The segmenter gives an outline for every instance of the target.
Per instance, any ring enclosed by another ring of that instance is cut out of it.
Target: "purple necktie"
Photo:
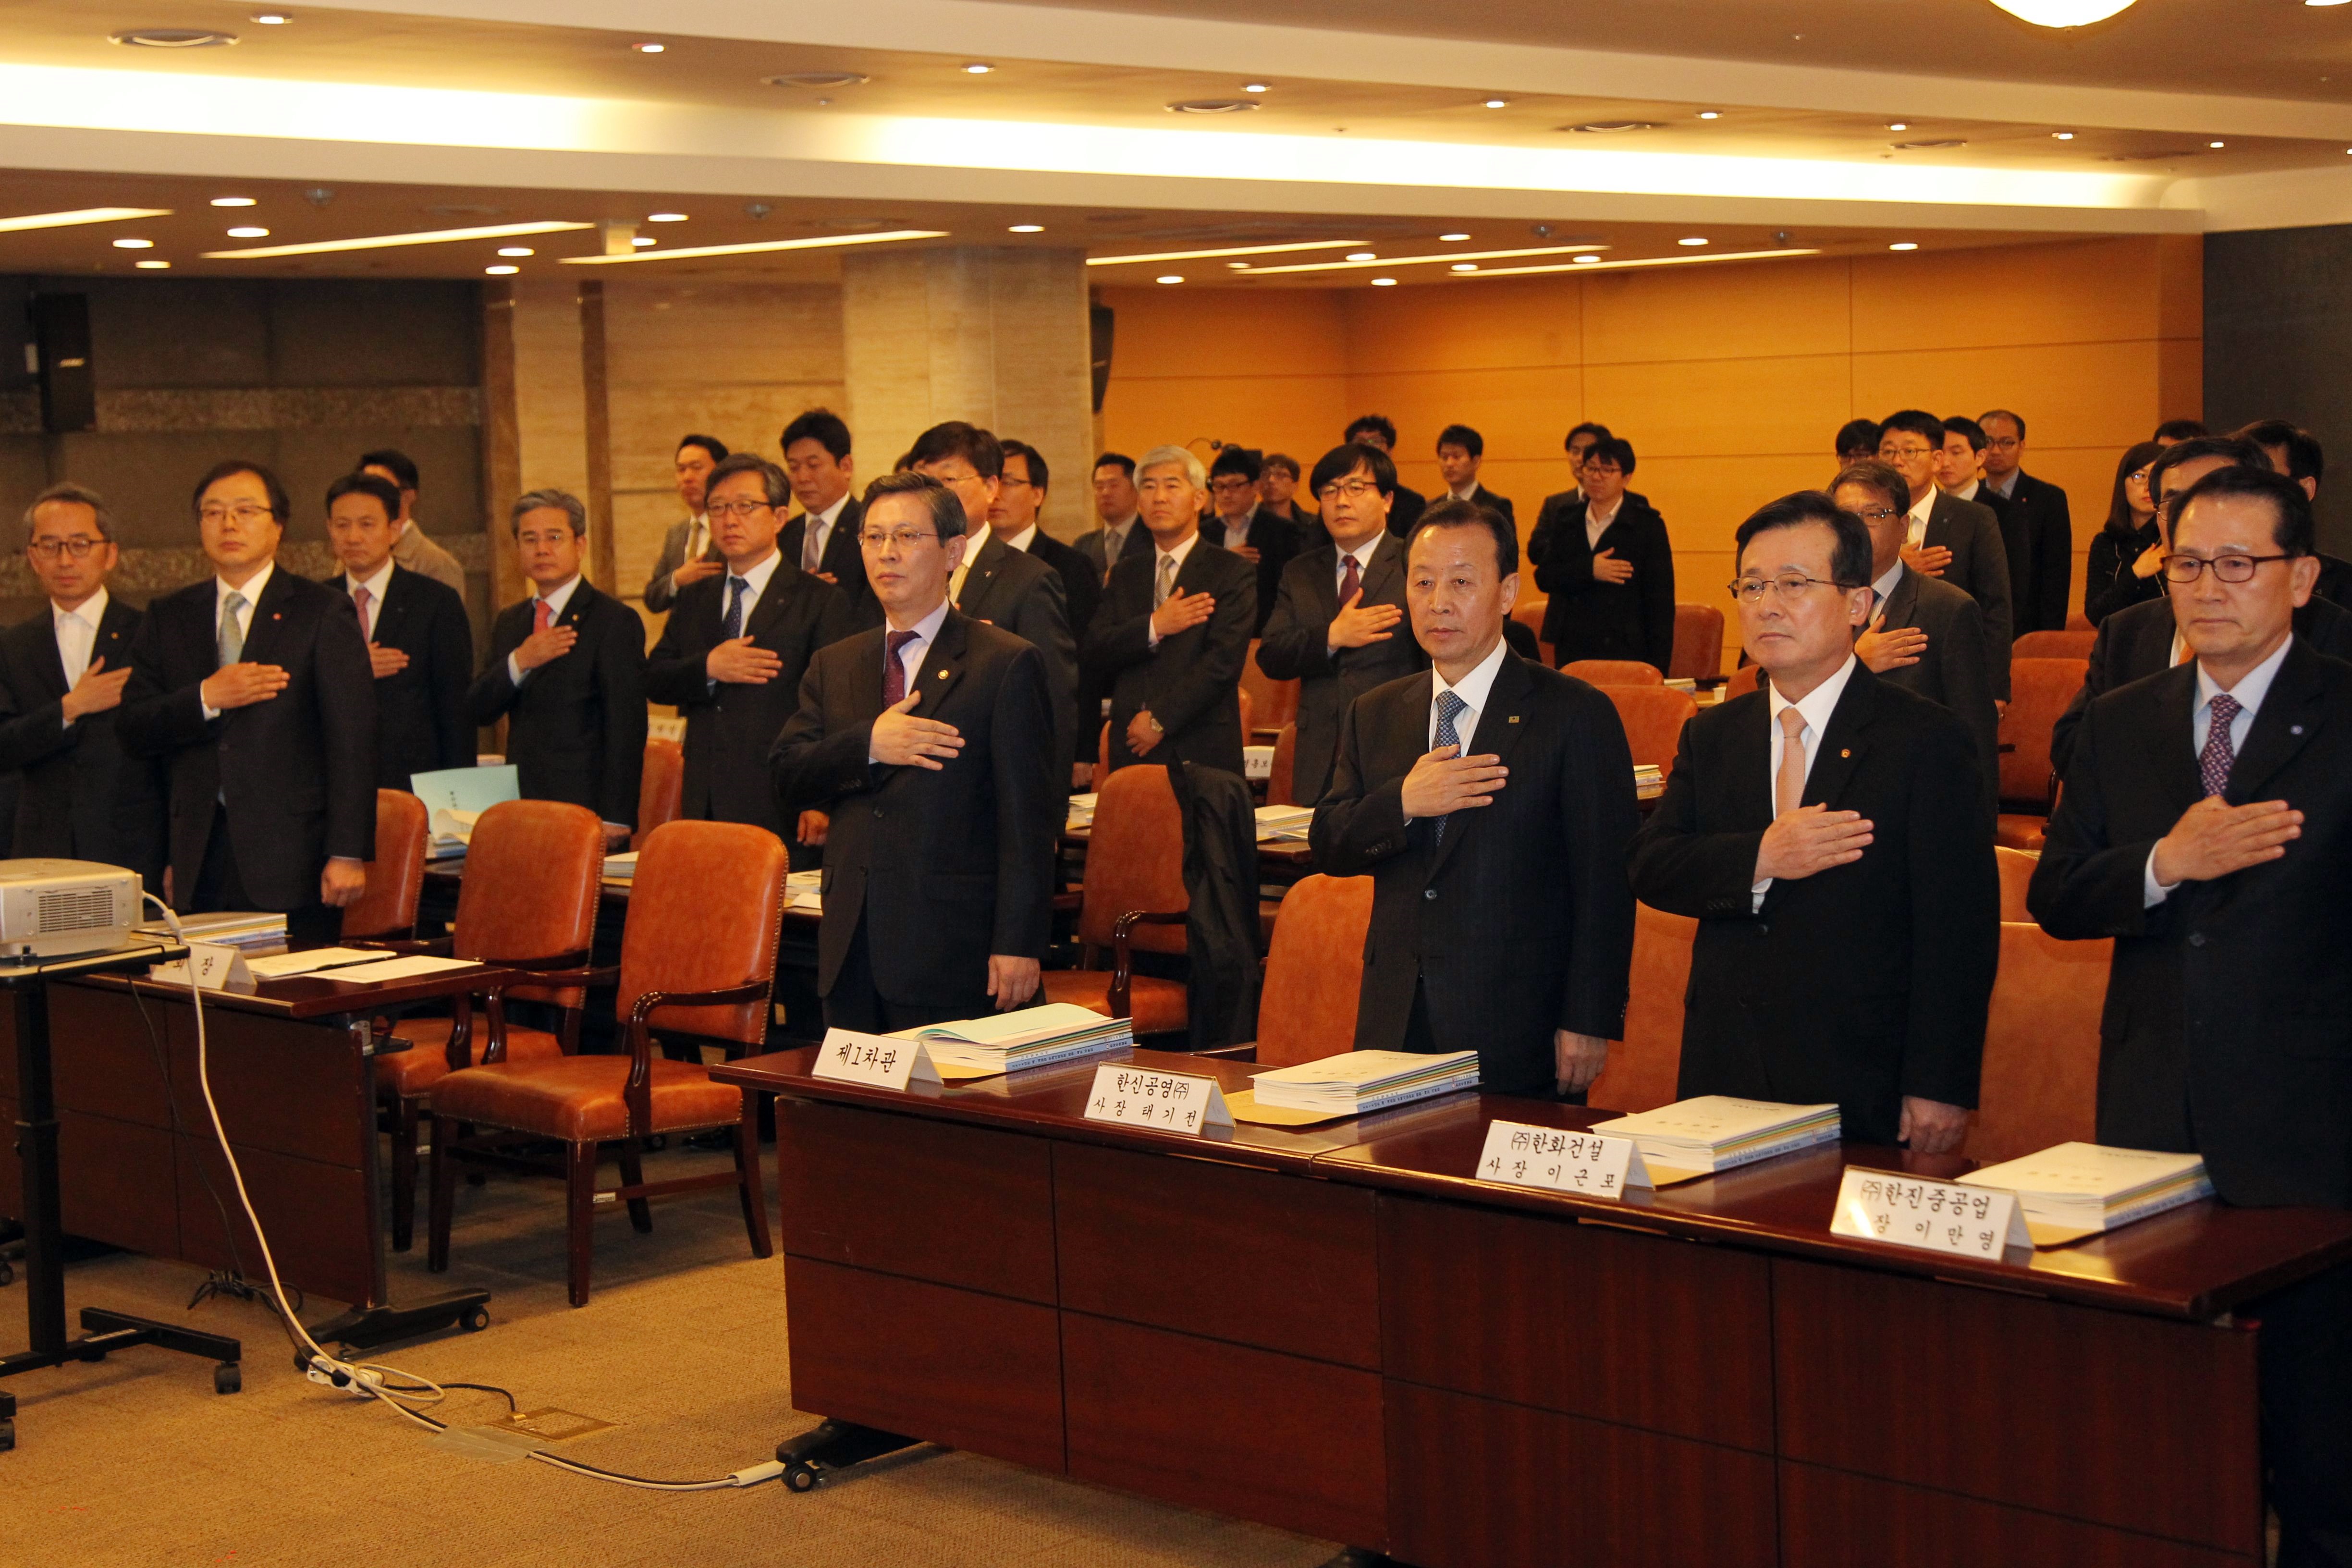
[[[916,640],[918,634],[911,630],[887,632],[886,638],[886,665],[884,692],[884,704],[887,709],[902,701],[906,695],[906,675],[901,656],[907,645]]]
[[[2225,795],[2234,760],[2234,752],[2231,739],[2231,727],[2235,716],[2241,711],[2241,704],[2228,693],[2218,693],[2210,700],[2210,721],[2206,742],[2200,755],[2200,769],[2206,795],[2218,796]]]
[[[1360,593],[1360,568],[1357,558],[1351,553],[1344,558],[1342,583],[1340,586],[1339,602],[1342,607],[1346,607],[1349,600]]]

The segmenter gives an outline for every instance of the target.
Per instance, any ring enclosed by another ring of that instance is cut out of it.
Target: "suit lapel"
[[[368,640],[387,647],[394,646],[394,640],[402,628],[413,604],[412,585],[405,580],[414,574],[395,563],[385,584],[383,599],[376,608],[373,634]],[[347,574],[344,591],[348,592]],[[362,626],[363,634],[369,629]]]
[[[2298,638],[2292,644],[2250,728],[2244,747],[2231,769],[2226,798],[2231,805],[2242,805],[2260,798],[2260,792],[2320,730],[2326,713],[2326,689],[2308,649]]]
[[[1507,652],[1499,668],[1465,755],[1495,754],[1507,768],[1516,746],[1529,727],[1527,719],[1535,684],[1523,661]],[[1433,881],[1456,850],[1460,843],[1494,807],[1490,806],[1454,814],[1430,868]],[[1434,695],[1434,674],[1428,689]]]
[[[964,673],[967,641],[967,617],[951,611],[942,623],[939,635],[926,651],[914,689],[921,695],[913,711],[927,717],[935,717]]]
[[[780,559],[744,627],[744,632],[756,639],[770,634],[784,617],[792,604],[799,596],[794,590],[808,578],[791,560]],[[723,595],[721,612],[723,617]]]
[[[1801,804],[1837,807],[1843,791],[1868,750],[1866,730],[1874,718],[1878,699],[1876,677],[1857,663],[1828,721],[1807,777]]]
[[[47,696],[53,699],[62,698],[68,690],[56,635],[54,608],[45,597],[42,609],[48,613],[45,622],[37,622],[32,628],[34,647],[32,668]],[[107,652],[105,629],[101,626],[93,653],[93,659]],[[113,605],[110,600],[108,619],[111,620]],[[110,661],[109,668],[115,668],[117,661]]]
[[[1373,555],[1363,575],[1360,604],[1380,603],[1402,574],[1404,559],[1404,545],[1395,536],[1383,530],[1375,547]],[[1409,635],[1410,626],[1401,628]]]
[[[268,583],[252,610],[241,657],[243,662],[267,664],[282,639],[284,605],[292,593],[292,574],[281,561],[274,565]]]
[[[93,648],[93,660],[103,656],[109,670],[119,669],[125,664],[129,647],[139,620],[139,615],[110,594],[107,608],[102,617]],[[48,647],[53,657],[55,653],[55,639],[51,637]],[[62,667],[60,663],[58,672],[62,682]]]
[[[1883,626],[1886,627],[1906,627],[1916,625],[1918,592],[1916,574],[1906,567],[1899,577],[1895,586],[1882,607],[1884,611]]]
[[[985,605],[994,579],[1002,570],[1010,551],[991,531],[986,536],[966,574],[955,608],[964,615],[979,618],[977,612]]]
[[[1763,831],[1772,822],[1773,782],[1770,763],[1770,735],[1774,723],[1774,703],[1768,682],[1752,701],[1747,695],[1734,700],[1750,705],[1736,712],[1728,771],[1730,803],[1729,826],[1736,831]]]
[[[2157,691],[2160,782],[2176,813],[2186,809],[2205,795],[2198,758],[2202,736],[2192,736],[2198,676],[2193,664],[2174,667],[2162,674]],[[2233,784],[2242,770],[2233,769]]]

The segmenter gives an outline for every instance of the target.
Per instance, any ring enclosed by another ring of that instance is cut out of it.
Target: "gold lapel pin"
[[[1850,759],[1852,755],[1851,748],[1842,748],[1840,754],[1841,759]]]
[[[1517,724],[1520,721],[1520,716],[1516,714],[1508,716],[1507,721],[1511,724]]]

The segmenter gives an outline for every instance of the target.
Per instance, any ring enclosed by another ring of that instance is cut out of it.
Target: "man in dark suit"
[[[1989,658],[1981,613],[1974,600],[1951,584],[1914,573],[1901,559],[1909,492],[1899,473],[1872,458],[1840,472],[1831,489],[1839,508],[1864,520],[1873,541],[1873,614],[1853,647],[1862,664],[1886,681],[1938,703],[1962,720],[1976,743],[1980,776],[1992,804],[1998,794],[1998,713],[1991,695]]]
[[[2313,433],[2286,420],[2273,418],[2252,423],[2233,434],[2260,447],[2268,458],[2272,468],[2298,485],[2315,504],[2324,472],[2324,446]],[[2352,606],[2352,563],[2323,552],[2314,551],[2320,568],[2315,595],[2340,605]]]
[[[1454,424],[1441,432],[1435,447],[1439,470],[1447,486],[1446,499],[1465,500],[1494,510],[1517,527],[1512,500],[1486,489],[1479,478],[1484,448],[1483,437],[1477,430],[1464,424]]]
[[[1212,514],[1202,521],[1202,538],[1246,560],[1255,568],[1257,582],[1257,623],[1254,630],[1259,636],[1272,612],[1284,567],[1299,552],[1302,542],[1297,527],[1267,511],[1259,502],[1259,482],[1263,469],[1261,455],[1248,448],[1226,447],[1210,467]]]
[[[767,775],[769,750],[797,708],[801,680],[815,651],[855,632],[848,598],[840,588],[802,570],[781,553],[777,542],[789,485],[783,473],[753,453],[736,453],[713,468],[705,503],[714,542],[728,564],[725,575],[696,582],[680,591],[646,668],[646,697],[677,706],[686,721],[680,816],[759,826],[794,844],[794,864],[826,840],[827,825],[818,812],[788,825]]]
[[[215,577],[152,601],[128,649],[131,671],[116,726],[126,752],[165,760],[170,778],[170,871],[177,910],[283,911],[291,941],[331,941],[340,930],[340,910],[361,897],[374,846],[376,717],[371,663],[349,597],[276,565],[289,506],[282,484],[259,465],[234,459],[218,464],[197,486],[193,501]]]
[[[1580,659],[1613,659],[1648,662],[1664,676],[1671,667],[1675,634],[1675,595],[1672,545],[1663,519],[1647,502],[1625,489],[1638,461],[1630,442],[1609,436],[1589,447],[1580,468],[1580,490],[1571,499],[1548,499],[1527,548],[1538,587],[1550,595],[1543,634],[1562,666]]]
[[[2067,495],[2063,489],[2023,471],[2021,466],[2027,429],[2021,416],[1998,408],[1981,415],[1977,422],[1986,438],[1981,460],[1986,489],[2010,503],[2015,543],[2004,536],[2011,571],[2014,636],[2032,631],[2063,629],[2068,622],[2073,567],[2073,531]]]
[[[1495,511],[1449,499],[1428,510],[1410,546],[1407,585],[1413,631],[1434,668],[1385,683],[1355,700],[1343,725],[1331,785],[1316,809],[1311,843],[1318,870],[1375,879],[1355,1038],[1357,1048],[1478,1052],[1482,1086],[1496,1092],[1580,1098],[1624,1029],[1635,911],[1622,868],[1638,816],[1627,742],[1614,706],[1593,687],[1510,655],[1502,634],[1517,591],[1516,531]]]
[[[1049,491],[1050,469],[1042,453],[1023,441],[1001,441],[1002,465],[999,491],[987,522],[992,531],[1010,548],[1034,555],[1055,570],[1062,579],[1073,641],[1081,643],[1101,597],[1103,578],[1085,554],[1044,531],[1039,519]]]
[[[369,648],[374,681],[378,726],[377,786],[407,792],[415,773],[476,765],[475,731],[465,715],[466,694],[473,671],[471,630],[463,600],[445,584],[399,565],[393,552],[399,534],[398,491],[388,482],[362,471],[335,480],[326,493],[329,542],[344,571],[326,580],[329,586],[349,596]]]
[[[1912,408],[1892,415],[1883,423],[1878,458],[1902,474],[1911,493],[1907,540],[1903,557],[1907,566],[1925,576],[1939,577],[1972,595],[1984,614],[1997,701],[2005,704],[2010,695],[2010,651],[2013,623],[2008,563],[1999,521],[1989,508],[1946,494],[1937,482],[1944,466],[1945,428],[1940,418]]]
[[[1395,425],[1383,415],[1370,414],[1354,420],[1343,434],[1343,444],[1372,445],[1393,459],[1398,437]],[[1393,493],[1388,527],[1400,538],[1409,540],[1418,521],[1429,503],[1426,496],[1400,483]]]
[[[0,634],[0,773],[22,773],[8,852],[17,858],[76,858],[131,868],[159,892],[163,861],[164,804],[159,770],[152,759],[126,756],[117,732],[118,711],[131,670],[126,658],[142,615],[108,593],[105,582],[119,561],[110,516],[98,493],[71,483],[49,487],[26,509],[27,560],[48,601],[40,613]]]
[[[781,438],[785,471],[801,510],[785,522],[776,543],[785,559],[803,572],[837,587],[845,597],[856,628],[879,623],[880,611],[865,582],[857,538],[863,509],[854,496],[855,465],[850,429],[839,416],[822,407],[804,411],[784,427]]]
[[[374,476],[393,485],[400,504],[394,513],[395,531],[393,557],[404,569],[438,582],[465,600],[467,590],[466,570],[452,553],[426,535],[416,514],[421,475],[416,464],[404,452],[390,447],[362,452],[353,463],[353,471]]]
[[[1952,499],[1986,508],[1994,517],[2007,563],[2012,617],[2011,639],[2021,630],[2014,624],[2030,605],[2030,582],[2024,580],[2033,560],[2032,544],[2025,532],[2026,520],[2021,511],[1989,484],[1982,472],[1989,440],[1981,426],[1964,416],[1945,417],[1945,439],[1939,454],[1938,489]]]
[[[1300,680],[1294,760],[1294,799],[1309,805],[1320,799],[1328,783],[1342,722],[1355,699],[1389,681],[1427,668],[1427,657],[1406,623],[1405,580],[1406,545],[1385,529],[1395,471],[1387,455],[1374,447],[1343,446],[1325,455],[1313,469],[1313,486],[1331,542],[1306,552],[1286,566],[1255,658],[1268,678]]]
[[[709,524],[703,511],[705,487],[709,472],[730,455],[727,447],[714,437],[692,433],[681,438],[673,457],[677,490],[688,516],[667,530],[655,566],[642,595],[647,611],[667,612],[677,590],[698,580],[716,574],[724,568],[710,542]]]
[[[586,509],[566,491],[542,489],[519,497],[509,518],[522,574],[535,586],[533,594],[501,612],[493,626],[488,658],[467,693],[468,716],[479,726],[508,719],[507,758],[518,768],[521,796],[580,804],[599,814],[610,843],[625,843],[635,826],[646,737],[644,623],[635,611],[598,590],[583,576]]]
[[[1677,1091],[1798,1103],[1837,1101],[1847,1137],[1940,1153],[1958,1147],[1977,1097],[1980,1055],[2000,941],[1992,806],[1969,731],[1953,712],[1874,676],[1853,657],[1853,634],[1870,616],[1871,538],[1863,523],[1820,492],[1799,492],[1763,507],[1737,531],[1743,644],[1768,678],[1759,689],[1702,712],[1685,727],[1664,795],[1635,841],[1630,869],[1634,896],[1659,910],[1697,918]]]
[[[1078,538],[1073,545],[1097,570],[1100,580],[1107,584],[1110,568],[1127,555],[1147,553],[1151,548],[1149,531],[1140,526],[1139,495],[1135,483],[1134,459],[1118,452],[1104,452],[1097,458],[1091,475],[1096,510],[1100,526]]]
[[[2194,660],[2106,693],[2085,714],[2028,900],[2035,920],[2059,939],[2115,939],[2098,1069],[2097,1140],[2105,1145],[2201,1153],[2219,1196],[2233,1205],[2352,1205],[2352,970],[2346,887],[2352,884],[2352,667],[2318,654],[2291,630],[2294,606],[2312,594],[2317,573],[2310,501],[2288,478],[2235,465],[2206,475],[2179,498],[2164,577]],[[2262,1437],[2284,1568],[2352,1562],[2352,1269],[2341,1268],[2244,1309],[2261,1326]]]
[[[1153,546],[1150,556],[1124,558],[1115,566],[1083,656],[1093,689],[1110,695],[1109,762],[1113,770],[1141,761],[1158,763],[1190,762],[1241,773],[1244,764],[1237,689],[1255,624],[1255,568],[1201,536],[1200,521],[1207,496],[1205,469],[1187,449],[1164,445],[1147,453],[1139,468],[1141,517]]]
[[[1047,679],[1041,653],[1027,640],[953,610],[946,584],[965,544],[967,521],[952,490],[923,475],[889,474],[867,488],[863,522],[866,574],[886,613],[886,624],[818,651],[803,680],[799,710],[773,744],[772,781],[786,810],[827,810],[834,820],[824,878],[818,982],[828,1025],[869,1033],[908,1028],[1022,1006],[1035,994],[1050,926],[1055,848],[1065,798]]]

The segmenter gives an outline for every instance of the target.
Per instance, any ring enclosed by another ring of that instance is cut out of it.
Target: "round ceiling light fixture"
[[[149,258],[136,261],[133,266],[140,269],[168,269],[172,264],[166,259]]]
[[[120,46],[170,49],[182,49],[234,46],[238,42],[237,35],[212,29],[140,28],[116,32],[109,35],[110,41]]]
[[[290,24],[294,19],[289,14],[273,11],[265,11],[251,16],[249,19],[257,25],[268,26],[282,26]]]
[[[1499,110],[1507,107],[1508,100],[1501,98],[1491,98],[1484,101],[1484,107],[1490,110]]]
[[[1244,84],[1243,89],[1245,93],[1261,94],[1270,90],[1270,84],[1263,82],[1249,82]]]
[[[1035,234],[1044,232],[1044,226],[1036,224],[1016,224],[1008,226],[1008,232],[1017,234]]]
[[[1476,263],[1453,263],[1449,270],[1455,273],[1471,273],[1478,270]]]
[[[1164,105],[1169,112],[1207,115],[1227,114],[1255,110],[1261,106],[1255,101],[1248,99],[1197,99],[1173,101]]]
[[[629,46],[632,51],[646,55],[656,55],[666,52],[666,45],[656,41],[639,41]]]
[[[2062,29],[2087,26],[2108,19],[2129,8],[2135,0],[1992,0],[1998,7],[2021,20],[2039,26]]]
[[[1571,257],[1571,263],[1578,265],[1590,265],[1598,264],[1602,258],[1594,254],[1581,254]]]
[[[961,68],[963,73],[976,76],[991,74],[995,68],[992,64],[975,61],[964,64]]]
[[[511,246],[499,247],[497,251],[498,256],[508,258],[522,258],[533,256],[536,251],[530,247]]]
[[[1638,132],[1660,129],[1659,122],[1635,120],[1621,120],[1584,122],[1563,128],[1579,134],[1609,135]]]
[[[1351,262],[1367,262],[1378,260],[1377,252],[1368,250],[1348,252],[1343,259]]]
[[[1390,277],[1379,277],[1370,279],[1371,286],[1378,287],[1395,287],[1399,279]]]
[[[1890,251],[1900,252],[1916,251],[1919,247],[1916,242],[1902,241],[1891,243],[1888,247]]]
[[[490,265],[483,268],[487,276],[509,276],[518,274],[520,270],[519,267],[509,264]]]
[[[2064,142],[2071,141],[2075,138],[2075,133],[2070,131],[2060,131],[2052,132],[2053,140]]]
[[[1705,121],[1714,121],[1722,118],[1721,111],[1710,110],[1698,112],[1696,118]]]
[[[232,195],[212,198],[209,205],[216,208],[238,208],[250,207],[257,205],[255,197]]]
[[[1166,285],[1172,285],[1181,284],[1185,281],[1184,278],[1181,275],[1174,274],[1160,275],[1155,280],[1158,284]]]
[[[631,238],[632,247],[642,248],[656,246],[660,242],[653,237],[637,236]]]
[[[130,237],[115,238],[111,243],[113,247],[127,249],[149,249],[153,247],[154,243],[152,239]]]
[[[1454,243],[1468,241],[1472,237],[1467,232],[1450,232],[1439,235],[1438,239],[1444,243]]]
[[[1895,133],[1909,131],[1909,124],[1906,121],[1897,121],[1886,124],[1885,129]]]
[[[646,221],[654,223],[678,223],[688,221],[688,215],[683,213],[665,211],[648,214]]]
[[[870,79],[864,74],[848,71],[819,71],[788,73],[762,78],[763,84],[770,86],[822,89],[832,89],[867,83]]]
[[[1680,246],[1686,247],[1698,247],[1706,246],[1710,241],[1705,237],[1686,237],[1678,239],[1676,243]]]
[[[236,238],[257,238],[268,237],[270,231],[266,227],[256,226],[239,226],[228,228],[226,232],[228,237]]]

